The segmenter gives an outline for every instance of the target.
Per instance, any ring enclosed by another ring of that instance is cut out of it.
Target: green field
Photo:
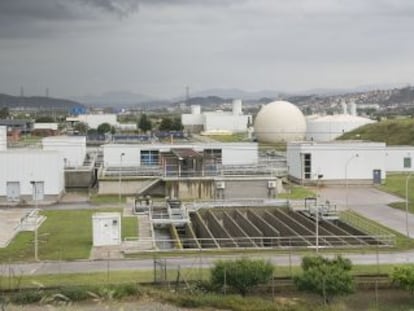
[[[281,193],[277,195],[278,198],[283,199],[296,200],[300,200],[304,199],[308,197],[315,197],[316,193],[306,187],[294,185],[291,185],[289,191],[291,192],[287,193]]]
[[[65,260],[88,259],[92,244],[92,224],[91,220],[92,214],[98,211],[120,211],[120,209],[110,209],[100,210],[90,209],[88,210],[64,210],[44,211],[41,213],[47,217],[46,221],[42,224],[38,231],[39,241],[39,259],[44,260]],[[33,232],[20,232],[7,248],[0,249],[0,262],[30,261],[34,260],[34,236]],[[138,225],[135,217],[123,217],[122,236],[123,238],[127,236],[132,237],[137,236],[138,232]]]
[[[406,191],[406,186],[407,174],[388,174],[384,184],[378,187],[382,190],[400,197],[405,201]],[[408,185],[408,203],[409,201],[408,207],[410,212],[414,214],[414,177],[410,177]],[[392,207],[400,209],[405,210],[406,206],[405,202],[398,202],[390,204]]]
[[[387,120],[376,123],[370,124],[363,126],[345,134],[338,138],[340,140],[353,140],[357,139],[381,142],[384,142],[388,145],[414,145],[414,119],[410,118],[405,119],[397,119]]]

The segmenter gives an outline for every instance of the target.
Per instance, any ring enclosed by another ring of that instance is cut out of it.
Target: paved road
[[[110,271],[133,270],[153,270],[153,259],[137,259],[135,260],[88,261],[60,262],[47,262],[4,265],[0,266],[0,275],[7,275],[12,272],[15,275],[33,275],[56,274],[85,273]],[[344,256],[352,260],[353,264],[359,264],[364,265],[380,263],[381,264],[395,264],[414,263],[414,251],[409,252],[391,253],[379,253],[361,254],[348,254]],[[225,256],[209,256],[203,252],[203,256],[192,256],[169,258],[167,259],[168,269],[175,269],[179,266],[182,268],[208,268],[212,266],[214,262],[220,259],[230,259],[235,257],[231,255]],[[270,260],[273,264],[282,266],[299,265],[301,261],[301,256],[285,254],[286,255],[265,255],[258,257],[266,260]],[[249,258],[253,257],[249,255]]]
[[[347,191],[342,187],[324,187],[320,189],[320,195],[322,200],[327,200],[343,209],[348,208],[362,215],[396,231],[405,235],[407,234],[406,217],[406,212],[389,207],[387,204],[394,202],[404,202],[404,200],[399,197],[385,193],[373,187],[365,186],[350,186]],[[414,214],[409,213],[408,216],[408,229],[410,237],[414,239]]]

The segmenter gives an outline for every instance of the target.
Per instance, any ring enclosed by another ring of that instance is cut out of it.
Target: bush
[[[238,291],[242,296],[246,295],[249,289],[260,284],[266,283],[271,279],[273,272],[273,267],[270,263],[263,260],[253,260],[245,258],[233,261],[218,261],[211,271],[211,276],[210,280],[211,284],[217,288],[220,288],[227,285]]]
[[[412,295],[414,292],[414,265],[406,265],[408,266],[396,267],[394,268],[392,276],[393,283],[397,284],[399,287],[410,292]]]
[[[342,258],[340,255],[332,260],[321,256],[315,257],[303,257],[301,266],[303,270],[302,274],[294,278],[294,282],[299,290],[306,291],[318,294],[324,299],[324,303],[328,303],[337,295],[343,295],[353,293],[353,280],[350,272],[352,268],[352,264],[350,260]]]
[[[88,289],[87,289],[83,287],[65,287],[58,291],[58,293],[66,297],[72,301],[79,301],[86,300],[90,298],[91,298],[88,292]]]
[[[9,298],[12,303],[21,305],[37,303],[37,302],[41,301],[41,300],[43,296],[42,292],[37,290],[26,290],[24,291],[15,293]]]

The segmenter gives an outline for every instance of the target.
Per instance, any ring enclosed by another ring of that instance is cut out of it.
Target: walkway
[[[404,202],[404,200],[399,197],[383,192],[374,187],[364,186],[350,186],[347,191],[342,187],[327,186],[320,189],[321,201],[329,200],[332,204],[336,204],[340,209],[350,209],[369,219],[373,220],[402,234],[407,235],[406,216],[405,211],[398,210],[386,205],[395,202]],[[414,239],[414,214],[409,213],[408,216],[408,229],[410,237]]]

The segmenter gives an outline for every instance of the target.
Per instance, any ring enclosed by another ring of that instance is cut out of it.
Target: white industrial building
[[[292,142],[287,144],[287,163],[289,170],[289,177],[294,180],[301,183],[337,183],[343,184],[348,183],[380,183],[384,181],[387,173],[414,172],[414,146],[387,146],[381,142],[349,141],[338,141],[336,142]]]
[[[289,142],[287,141],[303,140],[306,132],[306,120],[299,108],[287,101],[274,101],[262,107],[257,115],[254,124],[255,136],[259,142],[268,143]]]
[[[181,119],[184,128],[193,132],[201,132],[206,135],[220,133],[233,133],[246,132],[251,121],[251,115],[244,115],[242,111],[242,100],[234,100],[232,111],[201,112],[201,107],[198,105],[191,106],[191,114],[182,114]]]
[[[367,124],[375,123],[376,121],[363,117],[357,116],[356,104],[354,102],[346,104],[342,101],[342,107],[343,113],[335,115],[315,116],[308,116],[306,119],[307,126],[306,135],[306,140],[315,141],[330,141],[334,140],[340,136],[357,128]]]
[[[290,178],[298,182],[306,184],[309,183],[337,183],[341,184],[350,183],[380,183],[386,178],[386,148],[385,143],[377,142],[347,141],[341,142],[292,142],[287,144],[287,162]]]
[[[187,156],[194,159],[199,157],[197,155],[201,154],[219,159],[220,164],[227,165],[233,165],[258,164],[258,147],[257,143],[196,143],[194,144],[140,144],[136,145],[128,144],[109,144],[103,145],[103,158],[105,167],[116,166],[142,166],[167,165],[174,160],[183,161]]]
[[[23,202],[23,201],[35,203],[37,201],[57,201],[64,192],[64,164],[60,152],[55,150],[18,149],[12,150],[7,149],[7,135],[6,127],[0,127],[0,201],[5,202]]]
[[[81,114],[81,115],[74,117],[67,117],[65,121],[69,122],[73,124],[79,122],[86,123],[90,129],[97,129],[100,124],[106,123],[110,124],[112,126],[118,126],[117,115],[115,114]]]
[[[414,172],[414,164],[413,160],[414,156],[414,146],[387,146],[385,150],[385,154],[386,172]]]
[[[34,131],[39,130],[46,130],[57,131],[58,129],[58,123],[34,123],[32,128]]]
[[[64,163],[65,167],[75,167],[82,166],[84,162],[86,155],[86,136],[52,136],[50,137],[46,137],[42,139],[42,146],[43,150],[52,150],[60,152],[62,162]]]

